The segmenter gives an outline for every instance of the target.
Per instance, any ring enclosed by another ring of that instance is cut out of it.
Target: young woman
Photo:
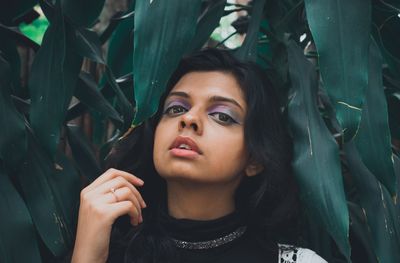
[[[208,49],[183,59],[170,80],[157,113],[118,142],[108,157],[109,169],[91,184],[82,190],[76,241],[72,261],[77,263],[102,262],[185,262],[213,262],[218,263],[257,262],[326,262],[311,250],[278,244],[277,241],[297,206],[297,194],[290,167],[292,152],[291,140],[281,117],[277,95],[265,75],[255,64],[238,62],[228,51]],[[129,219],[131,226],[122,234],[119,226],[124,225],[124,217]]]

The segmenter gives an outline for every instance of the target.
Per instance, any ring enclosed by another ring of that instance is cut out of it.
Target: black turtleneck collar
[[[219,218],[211,220],[177,219],[169,215],[164,208],[162,212],[161,212],[159,220],[161,225],[169,236],[175,239],[192,242],[205,241],[215,239],[228,234],[236,230],[240,227],[244,225],[242,218],[239,213],[240,212],[235,211],[229,214]]]

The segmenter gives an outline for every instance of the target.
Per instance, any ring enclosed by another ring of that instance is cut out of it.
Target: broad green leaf
[[[224,13],[224,8],[227,0],[217,0],[215,1],[209,1],[206,8],[200,17],[197,23],[196,32],[194,37],[191,43],[188,47],[187,51],[190,52],[198,50],[203,47],[203,46],[209,38],[211,34],[214,30],[219,24],[221,18]]]
[[[373,248],[379,262],[386,263],[395,263],[400,262],[400,221],[399,214],[394,204],[388,191],[379,182],[363,163],[354,143],[351,141],[343,145],[349,169],[358,191],[360,200],[360,204],[366,216],[368,225],[372,235],[373,244]]]
[[[31,216],[22,198],[13,185],[1,162],[0,165],[0,246],[0,262],[6,263],[10,262],[25,262],[40,263],[41,261],[37,239]]]
[[[82,72],[78,81],[77,89],[76,87],[74,96],[90,108],[99,112],[105,116],[109,117],[117,127],[122,127],[123,121],[118,113],[104,97],[99,90],[96,83],[93,78],[89,74]]]
[[[371,5],[370,1],[358,0],[349,0],[345,1],[335,0],[305,0],[306,12],[309,26],[319,54],[319,64],[322,80],[335,109],[337,118],[341,125],[345,141],[350,140],[355,134],[358,128],[361,117],[361,110],[365,95],[365,91],[368,85],[368,59],[370,38],[371,9]]]
[[[79,27],[88,27],[92,25],[97,20],[100,13],[103,8],[105,0],[59,0],[61,3],[61,7],[66,16],[71,19],[74,24]]]
[[[20,165],[20,170],[16,175],[27,206],[29,210],[38,233],[44,243],[54,256],[60,256],[65,254],[73,242],[71,232],[65,219],[64,211],[61,201],[55,193],[58,189],[53,185],[51,177],[54,176],[54,170],[56,165],[51,158],[34,139],[32,134],[28,132],[28,155],[27,160]]]
[[[91,146],[89,141],[79,127],[74,125],[68,125],[67,128],[68,141],[72,151],[74,160],[78,167],[81,172],[91,181],[93,181],[100,175],[101,171],[100,165],[98,164],[97,159]]]
[[[254,0],[252,2],[251,17],[247,32],[246,37],[241,47],[236,51],[235,55],[238,59],[245,60],[250,60],[255,62],[257,59],[257,45],[260,25],[263,14],[264,7],[266,0]]]
[[[38,139],[52,157],[55,154],[60,135],[60,129],[63,122],[68,107],[72,97],[82,62],[82,58],[77,55],[71,48],[71,44],[67,44],[66,37],[66,29],[60,8],[56,7],[53,19],[45,34],[42,45],[33,62],[29,82],[29,86],[31,98],[31,109],[30,113],[31,125]],[[70,33],[71,28],[68,28],[68,33]]]
[[[379,50],[374,41],[371,40],[369,60],[369,85],[366,91],[366,96],[362,112],[362,116],[359,128],[354,138],[355,144],[363,161],[367,167],[388,190],[392,196],[396,196],[397,182],[393,167],[391,144],[391,138],[388,120],[388,114],[386,98],[384,92],[382,80],[382,59]]]
[[[18,167],[25,156],[27,149],[27,143],[26,134],[23,116],[16,110],[11,98],[11,89],[12,85],[11,76],[12,76],[9,63],[0,56],[0,124],[1,128],[0,143],[0,159],[2,159],[7,167]]]
[[[105,65],[105,76],[116,95],[124,118],[124,125],[123,130],[128,129],[133,118],[133,108],[131,104],[124,94],[121,90],[118,84],[115,79],[114,75],[110,69],[106,64],[103,58],[102,54],[101,45],[98,37],[95,32],[85,29],[76,29],[76,38],[75,47],[77,51],[80,55],[88,58],[98,63]]]
[[[134,57],[133,61],[134,77],[134,94],[136,102],[136,110],[133,124],[137,125],[156,112],[159,104],[159,99],[164,91],[169,78],[177,66],[188,45],[192,40],[194,36],[196,28],[196,23],[200,12],[201,0],[171,0],[169,1],[157,0],[151,1],[137,1],[135,6],[134,37]]]
[[[348,241],[349,229],[349,216],[343,186],[339,156],[338,145],[330,133],[320,115],[316,104],[317,100],[317,94],[318,82],[315,70],[311,63],[305,58],[301,49],[291,40],[288,44],[289,73],[294,91],[293,97],[289,103],[288,110],[289,121],[294,141],[294,156],[293,167],[295,175],[300,187],[301,197],[309,212],[326,230],[334,239],[340,250],[348,260],[350,257],[350,246]]]
[[[111,69],[115,76],[119,77],[128,74],[132,72],[133,62],[133,40],[134,16],[129,17],[121,21],[112,35],[109,46],[107,57],[107,63]],[[134,7],[134,2],[129,10],[129,11],[133,11]]]

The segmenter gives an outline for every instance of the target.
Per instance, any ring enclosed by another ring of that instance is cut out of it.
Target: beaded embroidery
[[[224,236],[216,239],[205,241],[195,242],[191,242],[173,239],[172,239],[175,244],[178,248],[189,249],[206,249],[215,248],[233,241],[234,240],[242,236],[245,232],[247,228],[246,226],[242,226],[235,230],[235,231]]]

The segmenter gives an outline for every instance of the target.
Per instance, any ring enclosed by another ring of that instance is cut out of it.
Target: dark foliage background
[[[298,244],[315,250],[330,262],[400,262],[400,206],[398,202],[400,167],[399,154],[400,120],[400,0],[253,0],[246,5],[218,0],[144,0],[128,2],[127,11],[116,13],[105,27],[99,29],[98,19],[105,4],[105,0],[40,0],[19,0],[2,5],[0,15],[0,262],[59,262],[72,248],[76,224],[79,193],[82,185],[95,179],[102,172],[102,163],[112,144],[126,132],[154,113],[167,80],[182,56],[206,45],[223,47],[226,39],[218,43],[209,39],[222,17],[234,12],[242,14],[232,25],[238,34],[245,36],[240,47],[232,50],[238,58],[256,61],[273,80],[280,93],[282,108],[289,124],[295,145],[294,171],[300,187],[304,211],[301,222],[302,232],[296,237]],[[33,24],[39,16],[33,7],[39,4],[50,23],[40,46],[17,30],[20,23]]]

